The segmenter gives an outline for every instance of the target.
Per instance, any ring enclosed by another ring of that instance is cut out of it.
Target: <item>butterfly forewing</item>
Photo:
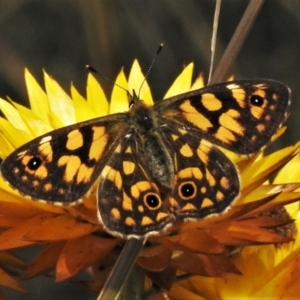
[[[115,141],[119,139],[127,128],[126,119],[128,115],[122,114],[92,120],[65,127],[46,134],[33,140],[17,149],[4,160],[1,166],[1,172],[3,177],[22,194],[29,196],[34,199],[38,199],[58,203],[71,203],[78,200],[87,194],[91,187],[97,179],[111,151],[115,146]]]
[[[285,119],[290,102],[289,100],[290,94],[288,87],[279,82],[270,80],[242,80],[217,84],[198,90],[184,94],[159,102],[155,105],[155,109],[164,112],[163,117],[173,122],[173,126],[178,126],[198,131],[201,136],[211,142],[240,154],[249,154],[254,153],[267,144]]]

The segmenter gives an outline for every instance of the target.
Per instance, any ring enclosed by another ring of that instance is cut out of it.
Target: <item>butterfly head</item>
[[[129,93],[131,92],[127,91],[128,102],[129,104],[129,109],[130,109],[137,103],[141,101],[142,101],[136,93],[136,92],[133,88],[132,94]]]

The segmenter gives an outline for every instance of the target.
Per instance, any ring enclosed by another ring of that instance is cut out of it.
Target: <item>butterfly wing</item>
[[[39,199],[51,202],[64,203],[71,203],[78,200],[88,193],[91,187],[98,177],[106,162],[106,158],[110,155],[116,145],[116,141],[122,136],[127,129],[127,114],[114,114],[116,115],[91,120],[55,130],[33,140],[19,148],[8,156],[1,164],[1,173],[5,180],[21,193],[34,199]]]
[[[173,222],[175,218],[171,211],[166,199],[165,189],[157,183],[155,181],[149,172],[149,161],[145,152],[150,150],[144,148],[141,136],[133,131],[117,141],[120,142],[112,154],[106,162],[106,165],[101,174],[98,189],[98,216],[106,230],[114,234],[125,238],[132,237],[140,238],[152,234],[157,234]]]
[[[237,168],[231,160],[220,150],[207,141],[203,140],[200,135],[192,131],[183,130],[170,126],[161,126],[162,133],[162,137],[165,144],[169,145],[168,149],[174,161],[174,175],[173,185],[171,192],[168,198],[168,202],[176,218],[181,219],[199,219],[216,213],[220,213],[226,209],[238,196],[240,191],[240,182]]]
[[[256,79],[258,80],[247,80],[227,82],[210,86],[161,101],[155,104],[154,109],[161,113],[162,117],[170,126],[174,126],[198,132],[205,139],[212,143],[223,147],[240,154],[250,154],[257,151],[266,145],[285,119],[290,102],[290,92],[288,87],[277,81]]]
[[[155,104],[154,108],[161,133],[162,138],[174,159],[174,179],[172,191],[168,200],[176,217],[183,219],[199,219],[224,210],[239,196],[240,184],[238,172],[234,164],[214,144],[218,145],[241,154],[251,154],[260,149],[268,142],[284,120],[286,116],[289,103],[289,89],[284,85],[278,82],[269,80],[247,80],[222,83],[164,100]]]

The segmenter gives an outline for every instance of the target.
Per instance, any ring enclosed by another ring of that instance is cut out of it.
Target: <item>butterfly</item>
[[[90,120],[55,130],[37,138],[22,146],[9,155],[1,164],[1,174],[8,183],[22,194],[35,200],[42,200],[56,204],[72,204],[84,198],[95,184],[97,185],[97,196],[98,216],[105,229],[112,234],[124,238],[142,238],[162,232],[177,220],[197,220],[225,211],[239,195],[241,185],[237,168],[233,162],[220,150],[219,146],[242,155],[249,155],[255,153],[267,144],[286,118],[290,100],[290,92],[288,87],[278,81],[257,79],[225,82],[189,92],[156,102],[153,106],[148,106],[134,94],[130,98],[128,112],[114,114]]]

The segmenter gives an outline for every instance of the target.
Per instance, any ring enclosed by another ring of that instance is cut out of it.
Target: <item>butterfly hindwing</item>
[[[162,135],[163,140],[168,146],[169,154],[173,157],[174,171],[174,177],[171,192],[167,199],[174,215],[178,218],[183,219],[198,219],[203,218],[209,215],[221,212],[235,200],[239,194],[240,186],[238,171],[233,162],[227,158],[225,154],[220,150],[207,141],[203,140],[200,135],[188,130],[181,130],[165,125],[162,129]]]
[[[145,153],[142,147],[142,143],[137,135],[133,135],[129,138],[122,140],[108,160],[100,176],[100,180],[98,190],[98,214],[99,218],[108,231],[123,237],[139,237],[159,232],[174,221],[175,218],[170,211],[166,198],[167,195],[162,192],[162,187],[151,178],[145,157]]]
[[[200,141],[198,148],[194,150],[192,156],[188,157],[180,155],[177,160],[177,165],[178,169],[174,179],[174,185],[170,201],[176,203],[174,215],[182,219],[200,219],[224,211],[238,197],[240,189],[240,185],[238,172],[234,164],[217,148],[204,141]]]

